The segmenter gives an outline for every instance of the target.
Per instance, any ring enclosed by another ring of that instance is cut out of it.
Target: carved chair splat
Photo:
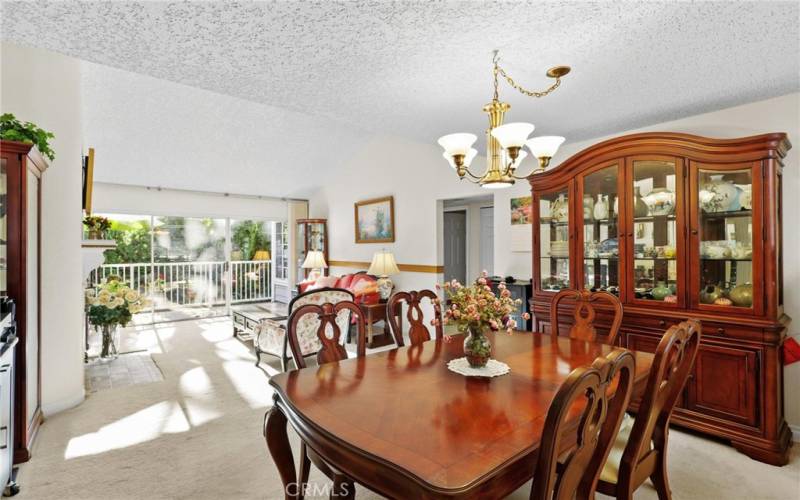
[[[614,316],[608,335],[604,340],[605,344],[614,345],[623,317],[623,308],[619,299],[612,294],[604,291],[592,292],[585,290],[576,290],[568,289],[559,291],[553,298],[550,308],[551,328],[551,335],[557,338],[559,329],[558,312],[558,306],[563,299],[570,299],[575,301],[575,308],[573,313],[574,321],[569,333],[569,337],[582,340],[593,341],[597,340],[597,332],[594,325],[596,314],[595,305],[601,301],[606,302],[613,308]]]
[[[591,367],[580,367],[573,371],[559,389],[548,411],[530,496],[531,500],[570,499],[587,500],[593,498],[600,473],[613,444],[632,393],[635,368],[634,357],[630,351],[616,349],[605,357],[597,358]],[[582,402],[584,405],[577,428],[567,423]],[[566,453],[562,453],[573,443],[578,443]],[[615,391],[610,390],[616,379],[617,383]]]
[[[442,314],[438,297],[435,292],[427,289],[416,291],[404,291],[393,294],[387,303],[387,317],[398,347],[404,346],[404,342],[402,329],[393,313],[397,308],[399,304],[405,303],[407,307],[406,317],[409,323],[409,339],[412,346],[431,340],[431,332],[425,322],[421,307],[422,300],[426,298],[430,300],[434,309],[434,319],[435,339],[443,338]]]
[[[650,477],[660,500],[671,499],[667,473],[667,446],[669,426],[671,415],[689,377],[699,348],[702,326],[698,320],[689,320],[669,328],[662,338],[657,348],[643,398],[632,428],[623,429],[617,437],[610,456],[602,472],[598,486],[600,492],[622,499],[631,499],[635,490]]]

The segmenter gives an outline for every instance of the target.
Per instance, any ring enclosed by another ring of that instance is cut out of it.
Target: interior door
[[[466,255],[466,210],[444,212],[444,276],[447,281],[455,279],[463,284],[466,283],[466,268],[467,264]]]
[[[481,271],[485,270],[491,277],[494,273],[493,268],[494,251],[493,253],[494,235],[494,207],[482,207],[480,210],[480,252],[479,259]]]

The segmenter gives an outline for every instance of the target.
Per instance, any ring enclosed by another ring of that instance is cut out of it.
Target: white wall
[[[190,217],[214,217],[255,218],[278,221],[287,220],[287,201],[275,198],[262,198],[232,195],[226,196],[218,194],[193,192],[169,189],[160,189],[118,184],[95,182],[92,199],[92,212],[97,213],[116,213],[142,215],[164,215]]]
[[[442,158],[440,149],[432,138],[430,144],[422,144],[391,137],[378,137],[370,139],[360,151],[344,160],[344,167],[335,178],[311,197],[311,217],[328,217],[332,260],[369,261],[374,251],[384,247],[395,252],[398,263],[439,265],[443,263],[441,247],[437,248],[437,235],[442,231],[441,203],[436,200],[484,194],[488,192],[459,180]],[[721,138],[746,136],[769,132],[787,132],[795,148],[785,157],[784,197],[785,215],[800,213],[800,151],[800,93],[789,95],[588,140],[565,144],[552,162],[553,168],[573,154],[607,138],[641,131],[674,131]],[[510,252],[510,197],[529,195],[530,189],[526,182],[520,181],[512,188],[494,193],[495,254],[493,274],[528,279],[531,275],[531,252]],[[386,195],[394,195],[397,242],[392,244],[358,245],[354,243],[353,202]],[[797,319],[789,331],[796,336],[800,330],[800,285],[800,236],[800,231],[788,222],[784,228],[785,262],[785,300],[787,313]],[[786,419],[800,430],[800,362],[786,368]],[[400,289],[431,287],[442,276],[433,274],[403,273],[394,279]],[[480,170],[485,160],[479,156],[472,164]],[[333,268],[334,273],[347,271]]]
[[[13,113],[20,119],[33,122],[55,134],[52,144],[56,157],[42,178],[41,321],[41,363],[42,405],[45,416],[75,405],[84,399],[83,359],[81,233],[81,96],[80,92],[81,64],[78,60],[42,50],[25,48],[3,43],[0,49],[2,64],[0,110]]]

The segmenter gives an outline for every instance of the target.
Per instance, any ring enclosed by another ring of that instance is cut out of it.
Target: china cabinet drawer
[[[741,327],[732,323],[721,323],[706,321],[702,321],[702,333],[703,337],[713,337],[732,338],[741,340],[762,341],[764,337],[762,329]]]

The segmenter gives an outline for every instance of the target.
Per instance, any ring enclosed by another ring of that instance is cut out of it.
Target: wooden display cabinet
[[[561,288],[605,290],[617,295],[624,304],[624,317],[617,343],[634,350],[654,351],[664,330],[690,317],[702,320],[702,341],[695,365],[672,422],[729,440],[737,449],[760,461],[778,465],[787,463],[791,434],[783,414],[783,373],[780,354],[790,320],[783,308],[781,200],[782,161],[791,145],[784,133],[720,140],[675,133],[642,133],[607,140],[578,153],[554,169],[530,177],[533,200],[533,295],[531,303],[535,331],[550,331],[550,298]],[[567,305],[556,320],[566,325],[572,320]],[[603,310],[597,315],[601,323],[610,318]]]
[[[309,251],[322,251],[327,264],[329,260],[328,252],[327,219],[297,219],[297,273],[298,279],[308,277],[312,269],[303,269],[302,265]],[[324,275],[328,276],[328,270],[327,268],[322,271]]]
[[[18,463],[30,460],[33,441],[42,420],[41,404],[40,363],[40,248],[41,178],[48,165],[33,145],[9,141],[0,141],[0,228],[0,294],[10,296],[16,303],[17,334],[18,340],[16,354],[14,417],[14,462]]]

